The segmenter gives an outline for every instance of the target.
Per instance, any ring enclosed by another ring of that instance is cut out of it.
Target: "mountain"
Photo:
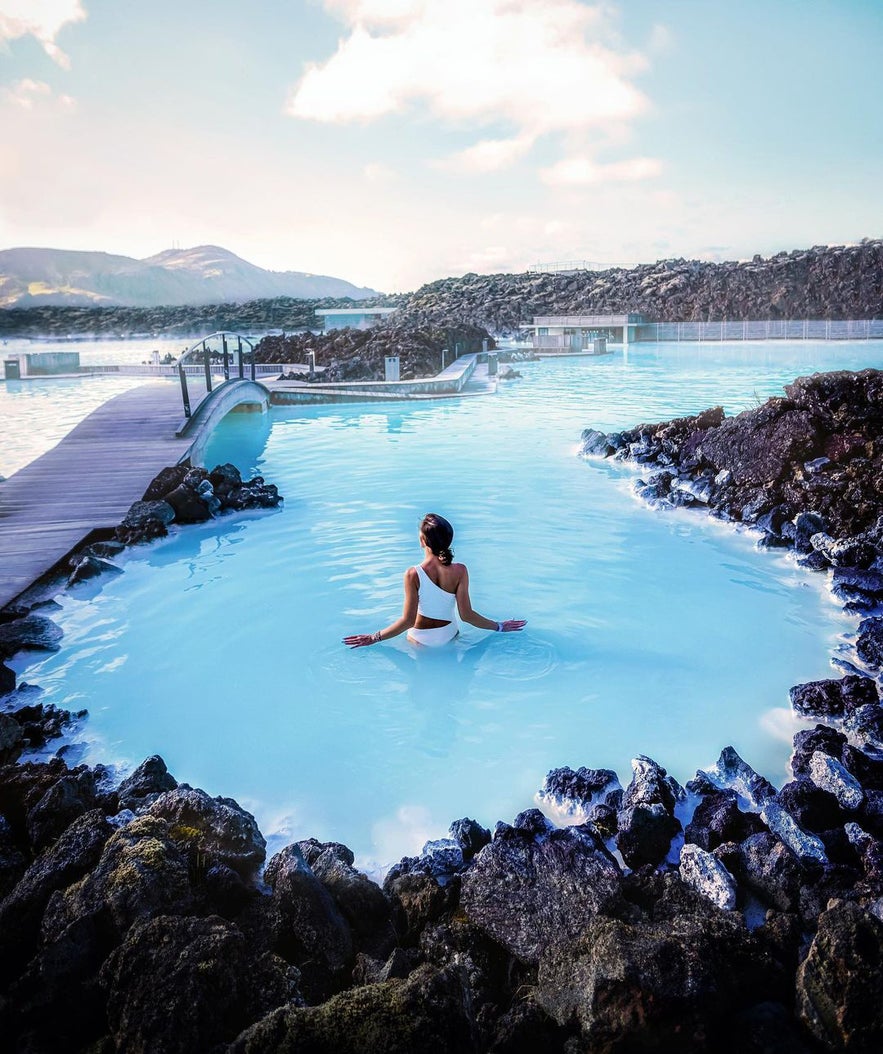
[[[0,251],[0,308],[50,306],[134,306],[145,307],[229,303],[289,296],[297,299],[337,298],[363,299],[377,295],[375,290],[355,286],[341,279],[295,271],[276,272],[257,267],[223,248],[209,245],[180,250],[168,250],[143,260],[105,253],[37,248],[16,248]]]

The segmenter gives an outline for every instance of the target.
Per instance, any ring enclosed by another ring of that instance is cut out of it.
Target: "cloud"
[[[63,94],[55,95],[50,85],[46,82],[25,78],[14,83],[2,91],[6,100],[25,110],[33,110],[38,104],[43,103],[55,102],[61,110],[72,110],[76,107],[75,101],[71,96]]]
[[[434,167],[457,173],[476,173],[496,171],[509,165],[527,153],[533,145],[535,139],[529,135],[523,135],[514,138],[504,139],[483,140],[472,146],[448,158],[433,162]]]
[[[79,0],[0,0],[0,41],[7,41],[30,35],[35,37],[42,45],[47,54],[61,67],[70,68],[70,58],[56,45],[56,37],[65,25],[84,20],[87,15]]]
[[[505,143],[523,144],[545,133],[592,129],[633,119],[648,110],[648,100],[631,82],[648,64],[641,54],[623,49],[606,6],[588,6],[579,0],[450,0],[443,4],[429,0],[325,0],[327,8],[344,22],[348,31],[329,60],[310,65],[288,99],[286,111],[294,117],[324,122],[369,121],[419,108],[453,125],[485,126],[502,124],[517,132],[513,140],[486,140],[460,155],[459,163],[476,171],[506,155]]]
[[[598,163],[586,157],[565,158],[541,172],[541,176],[544,182],[552,186],[585,186],[606,183],[630,183],[654,178],[662,172],[662,163],[656,158],[640,157],[612,163]]]

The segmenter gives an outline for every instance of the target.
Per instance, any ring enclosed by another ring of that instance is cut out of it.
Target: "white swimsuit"
[[[418,576],[418,614],[428,618],[447,621],[446,625],[430,628],[410,628],[407,635],[410,640],[421,645],[433,647],[445,644],[454,638],[460,631],[456,619],[456,595],[448,592],[432,581],[420,565],[415,568]]]

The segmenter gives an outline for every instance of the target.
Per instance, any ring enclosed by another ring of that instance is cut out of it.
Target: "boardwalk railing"
[[[640,341],[702,341],[783,339],[788,340],[855,340],[883,338],[883,319],[861,320],[826,320],[820,319],[786,320],[764,320],[642,323],[636,327],[636,339]]]
[[[255,381],[254,343],[247,338],[237,333],[229,331],[219,331],[202,338],[180,356],[177,362],[177,367],[181,386],[185,418],[190,418],[192,413],[187,377],[187,360],[191,358],[202,358],[207,396],[213,389],[213,367],[217,366],[223,371],[223,382],[229,381],[232,366],[239,379],[245,379],[245,365],[244,360],[247,353],[250,362],[250,380]],[[217,346],[213,348],[209,346],[209,342],[214,342]],[[244,345],[249,346],[246,353]]]

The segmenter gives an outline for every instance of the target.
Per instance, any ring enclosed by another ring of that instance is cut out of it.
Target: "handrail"
[[[237,339],[237,358],[239,379],[244,379],[243,342],[247,343],[250,354],[250,380],[255,381],[255,360],[254,356],[255,346],[252,341],[238,333],[231,331],[217,331],[202,338],[181,354],[177,361],[185,418],[191,418],[192,412],[186,374],[184,366],[187,359],[198,352],[202,352],[205,373],[206,395],[212,392],[211,360],[212,352],[207,345],[209,341],[220,337],[222,348],[224,381],[230,381],[230,351],[228,347],[228,337]]]

